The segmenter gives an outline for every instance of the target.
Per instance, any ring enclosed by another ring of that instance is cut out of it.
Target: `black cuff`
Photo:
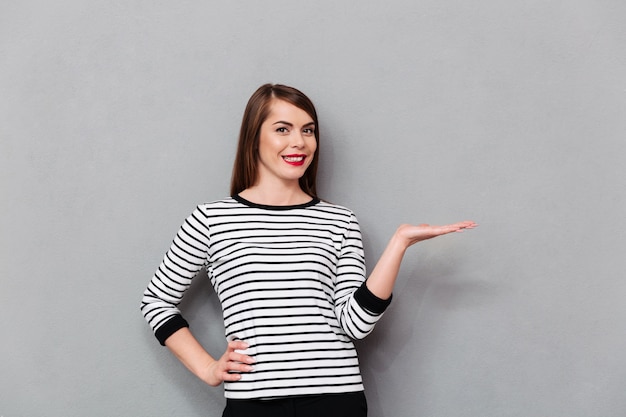
[[[161,345],[165,346],[166,339],[178,330],[185,327],[189,327],[188,323],[183,317],[179,315],[175,315],[167,321],[155,331],[155,335]]]
[[[383,313],[390,304],[393,296],[391,295],[388,299],[384,300],[380,298],[375,295],[369,290],[364,282],[361,287],[357,289],[354,295],[355,299],[360,306],[372,313],[379,315]]]

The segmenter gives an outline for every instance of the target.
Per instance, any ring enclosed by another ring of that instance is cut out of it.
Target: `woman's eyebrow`
[[[283,121],[278,121],[274,123],[273,124],[273,125],[280,124],[284,124],[289,126],[293,126],[293,124],[289,122]]]
[[[294,126],[293,123],[292,123],[285,121],[278,121],[274,123],[273,124],[273,125],[280,124],[284,124],[292,127]],[[305,127],[315,126],[315,122],[313,121],[309,122],[302,126]]]

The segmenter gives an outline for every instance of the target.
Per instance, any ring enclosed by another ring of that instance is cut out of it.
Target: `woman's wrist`
[[[395,252],[399,252],[403,255],[408,248],[411,244],[410,240],[405,237],[402,232],[403,224],[397,228],[395,232],[392,236],[388,244],[388,248]]]

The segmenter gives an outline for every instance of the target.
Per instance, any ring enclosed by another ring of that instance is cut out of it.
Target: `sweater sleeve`
[[[392,298],[385,300],[379,298],[369,291],[365,284],[366,270],[360,227],[355,216],[351,214],[349,225],[346,230],[336,271],[335,302],[335,312],[341,326],[348,336],[354,339],[362,339],[370,333],[390,303]]]
[[[192,280],[207,262],[210,239],[210,234],[205,215],[199,207],[184,221],[144,293],[141,304],[141,312],[154,332],[156,337],[163,346],[169,336],[181,328],[188,327],[188,323],[181,315],[178,306],[190,285]]]

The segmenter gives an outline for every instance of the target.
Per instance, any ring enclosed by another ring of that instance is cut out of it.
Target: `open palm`
[[[408,246],[424,240],[430,239],[439,236],[455,232],[461,232],[466,229],[471,229],[477,227],[476,223],[472,221],[463,221],[457,223],[446,225],[436,225],[422,224],[418,225],[404,224],[399,227],[397,231],[397,235],[405,240]]]

